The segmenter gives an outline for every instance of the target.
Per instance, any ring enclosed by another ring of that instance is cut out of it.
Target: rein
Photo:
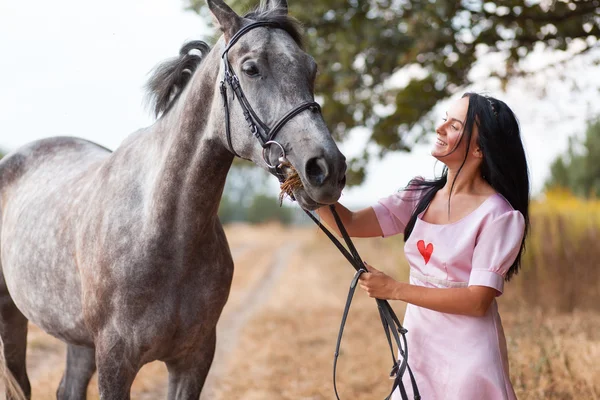
[[[394,382],[390,393],[384,400],[389,400],[395,389],[399,388],[403,400],[408,400],[408,396],[402,379],[405,372],[408,371],[415,400],[421,399],[414,375],[408,363],[408,350],[406,336],[407,331],[402,325],[387,300],[375,299],[384,331],[388,342],[392,358],[393,366],[390,373],[390,377],[394,377]],[[351,282],[340,326],[334,355],[333,374],[333,382],[336,399],[340,400],[336,383],[336,369],[343,332],[353,297],[360,275],[366,272],[364,264],[333,205],[329,207],[346,244],[348,248],[347,250],[340,242],[311,212],[304,210],[305,212],[326,235],[339,250],[354,268],[356,272]],[[392,342],[393,337],[400,354],[400,359],[396,359]]]

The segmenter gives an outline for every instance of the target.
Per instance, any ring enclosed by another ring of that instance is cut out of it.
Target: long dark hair
[[[469,97],[469,102],[464,129],[459,142],[467,139],[467,148],[464,159],[454,180],[458,177],[465,163],[469,151],[474,123],[478,128],[478,136],[477,143],[483,154],[481,169],[482,178],[508,201],[514,209],[519,211],[525,217],[525,231],[519,252],[514,262],[508,271],[506,277],[507,281],[518,272],[521,262],[521,256],[525,248],[525,239],[529,230],[529,176],[525,153],[521,139],[519,125],[516,117],[510,108],[503,102],[494,98],[480,95],[475,93],[465,93],[462,98]],[[439,178],[431,180],[416,179],[411,182],[407,190],[420,191],[422,195],[406,226],[404,233],[404,241],[408,239],[414,227],[418,215],[426,210],[437,192],[446,185],[448,169],[444,167],[442,174]]]

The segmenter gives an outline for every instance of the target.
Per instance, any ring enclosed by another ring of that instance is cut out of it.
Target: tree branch
[[[460,10],[469,12],[473,14],[490,20],[514,22],[529,20],[544,23],[563,23],[566,21],[589,14],[594,15],[598,15],[600,12],[600,6],[590,3],[578,3],[583,4],[588,7],[580,6],[575,10],[560,14],[548,12],[535,13],[524,13],[517,15],[511,12],[511,13],[505,15],[501,15],[483,10],[479,11],[470,9],[468,7],[461,5]]]

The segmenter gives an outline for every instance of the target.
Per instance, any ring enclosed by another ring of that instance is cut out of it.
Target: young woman
[[[359,284],[371,297],[408,302],[404,322],[410,349],[409,361],[424,400],[481,400],[516,399],[509,377],[506,343],[495,299],[503,290],[504,281],[510,279],[518,270],[528,227],[529,185],[527,165],[517,120],[508,106],[502,101],[468,92],[450,107],[442,124],[436,129],[437,137],[431,154],[445,165],[442,176],[436,180],[413,179],[405,189],[381,200],[374,206],[354,213],[338,203],[336,209],[351,236],[362,237],[387,236],[404,233],[406,257],[410,265],[410,283],[398,282],[368,264]],[[319,208],[320,217],[330,226],[336,226],[328,207]],[[411,386],[406,373],[405,386],[411,397]],[[392,399],[401,399],[397,389]]]

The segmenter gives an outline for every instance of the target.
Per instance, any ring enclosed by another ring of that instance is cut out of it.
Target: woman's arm
[[[439,312],[472,316],[481,316],[485,315],[497,293],[496,289],[485,286],[471,286],[464,288],[427,288],[397,281],[367,264],[368,273],[363,273],[360,278],[360,285],[371,297],[390,300],[399,300]]]
[[[378,237],[383,236],[381,228],[374,210],[371,206],[354,213],[339,203],[335,203],[335,209],[350,237]],[[331,211],[327,205],[318,209],[317,212],[323,221],[339,235],[341,235]]]

